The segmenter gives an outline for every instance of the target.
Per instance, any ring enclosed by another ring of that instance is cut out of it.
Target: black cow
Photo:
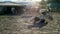
[[[35,17],[34,20],[33,25],[29,25],[29,27],[27,28],[36,27],[40,28],[48,24],[45,20],[46,19],[40,19],[39,17]]]

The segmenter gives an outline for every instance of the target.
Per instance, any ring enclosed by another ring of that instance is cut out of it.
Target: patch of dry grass
[[[37,28],[27,29],[27,26],[31,23],[28,23],[24,20],[29,20],[26,18],[22,18],[19,16],[0,16],[0,34],[58,34],[58,30],[60,30],[59,23],[60,25],[60,15],[59,17],[60,14],[56,13],[54,13],[53,16],[54,16],[54,20],[52,21],[48,21],[48,24],[45,26],[39,29]]]

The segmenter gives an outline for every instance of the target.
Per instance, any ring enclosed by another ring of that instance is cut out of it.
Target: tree
[[[47,0],[48,3],[60,3],[60,0]]]
[[[47,3],[49,6],[48,7],[56,11],[60,11],[59,8],[60,10],[60,0],[48,0]]]

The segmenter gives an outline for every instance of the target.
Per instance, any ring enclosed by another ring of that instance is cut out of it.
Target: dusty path
[[[27,29],[27,25],[28,25],[30,24],[25,21],[25,20],[29,20],[25,18],[21,18],[20,16],[0,16],[0,34],[58,34],[58,30],[60,29],[58,22],[59,24],[60,16],[58,14],[54,14],[54,18],[57,18],[52,21],[49,21],[48,25],[45,26],[40,29],[37,28]]]

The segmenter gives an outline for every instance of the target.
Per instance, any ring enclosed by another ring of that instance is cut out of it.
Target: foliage
[[[60,0],[47,0],[48,3],[60,3]]]

